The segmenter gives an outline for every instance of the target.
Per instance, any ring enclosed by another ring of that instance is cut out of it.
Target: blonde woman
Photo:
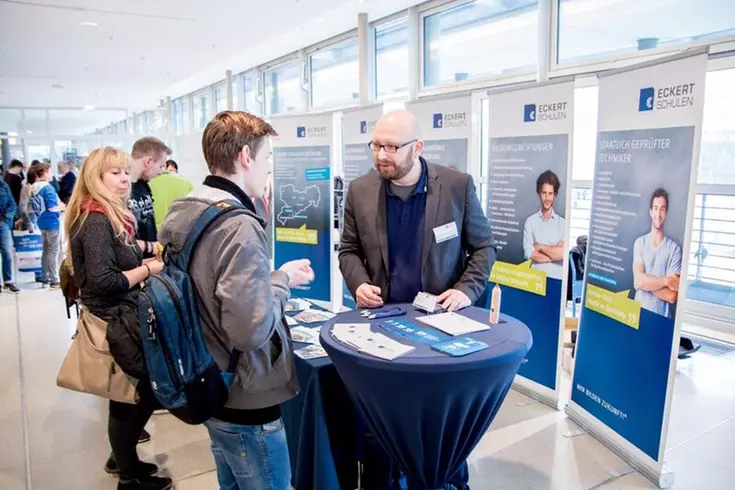
[[[128,297],[130,291],[136,289],[141,282],[162,269],[162,264],[158,259],[143,260],[143,254],[135,239],[136,222],[126,205],[130,190],[130,180],[128,174],[129,160],[126,154],[114,148],[95,149],[84,162],[76,185],[66,210],[65,224],[76,282],[81,290],[81,298],[85,308],[103,320],[110,321],[111,311]],[[136,406],[110,401],[108,433],[113,452],[105,467],[106,472],[120,475],[118,490],[163,490],[171,488],[171,479],[152,476],[159,470],[156,465],[140,462],[136,448],[139,436],[154,409],[159,407],[147,380],[140,380],[138,387],[140,401]]]

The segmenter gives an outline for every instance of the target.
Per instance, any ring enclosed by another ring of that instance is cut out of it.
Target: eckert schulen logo
[[[688,107],[694,105],[695,83],[682,84],[657,88],[655,87],[649,87],[641,88],[639,94],[639,112],[643,112]]]
[[[366,134],[370,133],[374,130],[376,122],[377,121],[360,121],[360,134]]]
[[[327,134],[327,128],[322,126],[318,127],[310,127],[298,126],[297,129],[297,138],[306,138],[325,137]]]
[[[529,123],[540,121],[546,121],[563,120],[567,118],[567,102],[555,102],[557,103],[537,104],[528,104],[524,105],[524,122]]]
[[[439,129],[465,127],[467,126],[467,118],[465,112],[459,112],[457,113],[435,113],[433,117],[433,129]]]

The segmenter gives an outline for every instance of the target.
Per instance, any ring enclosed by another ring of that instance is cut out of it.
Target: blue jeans
[[[0,219],[0,257],[2,272],[2,277],[3,283],[8,283],[12,282],[13,270],[13,245],[12,232],[8,224]]]
[[[220,490],[290,490],[291,472],[287,441],[282,419],[260,426],[248,426],[231,424],[214,418],[205,422],[211,441],[211,448],[215,459]]]

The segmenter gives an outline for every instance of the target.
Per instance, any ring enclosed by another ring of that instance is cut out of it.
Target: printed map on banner
[[[280,198],[282,205],[280,212],[278,213],[277,220],[283,225],[292,220],[308,220],[307,212],[311,208],[318,208],[321,198],[321,190],[315,185],[311,185],[302,190],[297,189],[293,184],[287,184],[280,187]]]

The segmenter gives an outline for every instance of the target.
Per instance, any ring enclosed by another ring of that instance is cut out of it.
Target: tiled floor
[[[102,472],[109,448],[106,437],[106,403],[93,397],[57,389],[55,377],[74,328],[74,320],[66,320],[60,292],[26,290],[18,296],[0,294],[0,490],[102,490],[115,488],[117,481]],[[577,428],[567,416],[512,390],[490,430],[469,459],[472,490],[575,489],[649,489],[656,487],[590,436],[566,437]],[[700,355],[679,364],[668,444],[667,463],[676,476],[675,489],[735,490],[735,470],[732,463],[735,452],[735,352],[719,356]],[[149,426],[153,441],[140,447],[141,454],[167,468],[180,490],[205,490],[218,488],[206,432],[200,427],[186,426],[170,416],[154,416]]]

